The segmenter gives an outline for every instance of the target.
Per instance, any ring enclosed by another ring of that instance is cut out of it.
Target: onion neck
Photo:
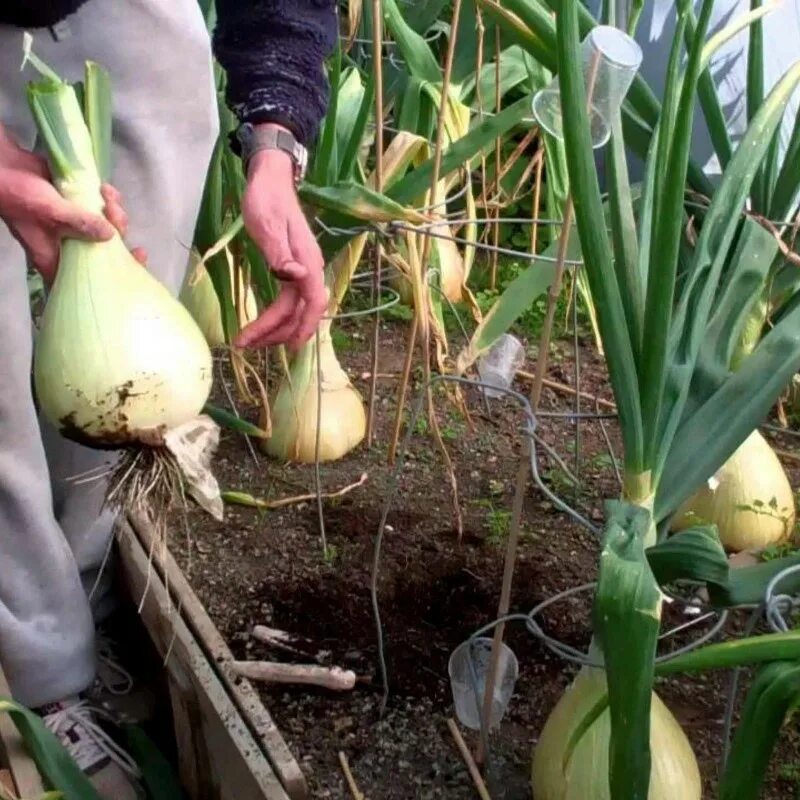
[[[655,488],[652,483],[652,474],[650,470],[638,473],[626,473],[624,478],[623,485],[622,499],[626,502],[647,510],[651,516],[643,544],[645,551],[657,543],[657,529],[653,515],[655,499]],[[602,668],[605,662],[602,647],[594,634],[589,646],[588,657],[591,664]]]
[[[105,202],[101,194],[100,183],[96,175],[83,173],[56,180],[55,185],[62,197],[72,203],[89,212],[97,214],[104,214]]]

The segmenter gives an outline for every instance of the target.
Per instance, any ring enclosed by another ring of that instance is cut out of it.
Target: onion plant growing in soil
[[[591,142],[579,50],[581,16],[577,1],[556,2],[556,30],[545,8],[533,0],[508,4],[520,15],[515,22],[555,37],[569,174],[585,268],[595,304],[624,444],[624,482],[621,500],[609,504],[594,612],[595,640],[589,654],[594,666],[586,667],[553,712],[537,747],[532,778],[537,798],[700,798],[700,777],[683,732],[652,692],[663,593],[647,556],[657,542],[657,525],[667,520],[700,483],[716,471],[761,421],[800,363],[800,318],[795,301],[735,373],[731,371],[729,353],[742,331],[741,306],[750,307],[755,289],[745,278],[760,263],[743,212],[750,188],[765,157],[789,98],[800,80],[800,65],[789,70],[754,114],[715,191],[695,242],[687,241],[684,205],[694,103],[704,64],[704,38],[713,3],[704,1],[683,63],[683,35],[691,18],[691,4],[681,2],[663,102],[648,134],[646,181],[636,215],[627,176],[625,134],[618,118],[609,148],[611,237],[607,233]],[[761,717],[744,718],[728,768],[742,779],[730,797],[756,797],[771,742]],[[726,645],[713,645],[667,663],[667,671],[725,666]],[[787,636],[767,660],[786,660],[775,681],[787,680],[798,653],[798,637]],[[706,526],[668,540],[665,546],[702,543],[721,552],[715,528]],[[739,663],[757,659],[761,642],[756,638],[736,644]],[[693,578],[695,565],[688,556],[671,577]],[[776,712],[772,720],[779,725],[784,715]]]

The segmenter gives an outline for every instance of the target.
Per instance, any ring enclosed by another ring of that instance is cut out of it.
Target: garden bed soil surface
[[[253,625],[263,624],[295,634],[309,658],[355,670],[364,679],[351,693],[339,694],[302,688],[262,687],[263,698],[306,774],[313,798],[350,798],[338,761],[338,751],[345,752],[360,788],[370,800],[465,799],[477,796],[445,723],[453,711],[447,668],[450,652],[476,629],[496,618],[514,478],[521,453],[521,415],[511,402],[493,402],[488,412],[476,394],[468,397],[474,431],[438,396],[441,426],[457,474],[464,528],[460,543],[455,528],[448,477],[430,437],[420,425],[414,434],[389,518],[380,567],[379,592],[391,693],[386,716],[379,718],[381,694],[375,630],[370,599],[370,576],[375,536],[392,477],[386,459],[404,350],[405,326],[389,321],[383,329],[375,445],[321,468],[323,491],[334,492],[368,475],[367,483],[343,497],[323,503],[329,558],[323,558],[316,503],[304,503],[269,512],[228,505],[224,524],[191,509],[188,542],[174,531],[171,546],[203,603],[239,659],[308,660],[270,649],[251,638]],[[519,678],[508,712],[492,739],[488,785],[493,800],[529,799],[530,753],[547,716],[575,673],[519,625],[509,626],[506,639],[521,662]],[[535,488],[527,492],[511,610],[526,611],[552,595],[595,579],[599,548],[597,538],[560,512]],[[705,781],[704,797],[715,798],[728,674],[711,674],[660,681],[657,689],[681,723],[695,749]],[[221,486],[270,500],[313,492],[314,467],[279,464],[260,454],[255,462],[242,437],[225,432],[215,463]],[[617,496],[618,488],[600,424],[594,421],[581,424],[582,484],[577,506],[597,524],[602,523],[602,498]],[[590,593],[560,602],[541,617],[547,632],[574,646],[586,648],[590,635]],[[800,786],[800,737],[795,729],[784,731],[763,798],[789,800]],[[337,342],[340,359],[365,397],[368,393],[368,328],[342,322]],[[581,346],[582,389],[610,400],[602,362],[588,338]],[[538,434],[572,466],[574,428],[563,420],[541,418]],[[574,360],[567,342],[554,344],[549,378],[574,385]],[[573,503],[576,491],[554,459],[542,453],[540,467],[548,485]],[[571,410],[573,398],[546,388],[541,408],[550,412]],[[677,608],[666,613],[667,623],[687,620]],[[522,379],[516,388],[527,395],[531,384]],[[226,403],[218,381],[216,401]],[[612,423],[608,423],[612,442],[618,441]]]

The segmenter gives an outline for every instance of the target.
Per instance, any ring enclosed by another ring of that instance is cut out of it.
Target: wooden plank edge
[[[0,763],[7,768],[17,793],[22,797],[40,797],[45,791],[43,781],[36,765],[28,753],[25,743],[8,714],[0,713]],[[11,692],[1,667],[0,670],[0,696],[11,697]]]
[[[117,530],[122,570],[133,595],[145,595],[141,617],[156,648],[162,657],[167,659],[166,667],[170,674],[170,691],[182,694],[186,692],[185,677],[175,660],[184,657],[189,664],[192,682],[197,690],[202,691],[207,705],[212,705],[218,724],[217,731],[222,732],[243,763],[247,765],[246,776],[239,770],[227,776],[214,775],[214,782],[222,794],[208,795],[209,786],[203,786],[203,797],[240,797],[244,800],[245,795],[231,795],[233,779],[238,782],[250,776],[252,783],[258,786],[258,795],[252,795],[249,789],[245,796],[254,800],[290,800],[282,784],[229,694],[221,682],[202,648],[179,614],[159,575],[150,568],[149,559],[139,539],[130,526],[123,526]],[[184,738],[193,738],[198,731],[183,731]],[[193,768],[199,770],[201,764],[195,764]]]
[[[180,606],[183,618],[196,637],[241,714],[278,776],[291,800],[306,800],[309,796],[308,784],[298,762],[252,683],[238,674],[233,668],[234,656],[186,578],[167,548],[154,547],[152,528],[144,515],[129,513],[126,527],[136,536],[145,552],[152,553],[153,564],[162,579],[166,578],[166,583],[176,605]]]

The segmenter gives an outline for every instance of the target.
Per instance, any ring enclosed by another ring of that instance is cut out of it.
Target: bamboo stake
[[[411,323],[402,380],[398,394],[398,405],[393,436],[389,449],[389,464],[394,463],[402,422],[402,418],[413,356],[413,348],[420,325],[419,319],[429,320],[429,296],[428,267],[433,237],[424,236],[421,260],[422,286],[422,308],[416,310],[415,320]],[[441,174],[446,116],[462,1],[455,0],[451,22],[451,32],[446,56],[437,126],[430,194],[432,198],[436,197]],[[459,542],[463,535],[463,520],[458,499],[457,481],[452,462],[442,437],[435,411],[431,384],[431,374],[430,325],[422,323],[423,365],[429,423],[438,449],[443,458],[451,485],[454,511]]]
[[[375,176],[375,190],[380,193],[383,188],[383,162],[384,148],[382,47],[383,37],[382,23],[383,19],[382,4],[380,0],[373,0],[373,63],[375,79],[376,153]],[[368,406],[366,440],[368,449],[373,445],[375,408],[377,389],[377,376],[379,361],[380,337],[380,312],[376,310],[374,318],[371,359],[373,377],[370,383]],[[382,242],[376,235],[373,274],[373,306],[379,305],[383,251]]]
[[[554,278],[549,291],[547,310],[539,343],[536,371],[530,395],[530,405],[535,414],[539,404],[548,364],[548,355],[557,302],[562,283],[573,212],[573,202],[571,192],[566,200],[559,240]],[[517,472],[509,533],[505,555],[500,599],[497,618],[508,615],[520,531],[525,492],[527,488],[531,447],[530,440],[526,438],[523,457],[520,462]],[[505,628],[505,623],[495,626],[490,661],[482,707],[482,731],[487,734],[480,737],[476,757],[478,764],[484,764],[488,753],[488,734],[493,698]],[[587,99],[592,98],[599,62],[599,52],[595,57],[587,89]]]
[[[338,756],[341,768],[349,789],[354,800],[366,800],[365,796],[358,787],[349,765],[347,757],[345,753],[339,750]]]
[[[501,136],[495,140],[495,171],[494,194],[496,209],[496,217],[493,232],[493,242],[494,248],[499,247],[501,206],[500,198],[501,194],[502,141]],[[501,88],[502,70],[500,57],[501,49],[500,25],[495,25],[495,90],[496,98],[495,113],[499,114],[501,110]],[[496,290],[498,264],[499,256],[496,248],[492,253],[491,270],[491,281],[490,286],[492,290]]]
[[[431,196],[435,199],[440,178],[443,151],[446,115],[462,5],[462,0],[454,0],[450,36],[446,57],[442,88],[442,98],[438,116],[434,165],[431,183]],[[454,468],[442,436],[436,416],[431,385],[430,344],[430,325],[425,325],[423,330],[424,346],[424,379],[427,386],[427,401],[429,421],[437,446],[444,461],[451,485],[453,507],[459,544],[463,536],[463,522],[458,495],[458,486]],[[428,265],[432,243],[432,237],[425,235],[421,259],[425,319],[429,313],[429,300]]]
[[[538,232],[538,222],[541,204],[541,193],[544,159],[543,157],[538,160],[536,168],[536,173],[532,212],[533,216],[533,221],[531,237],[531,253],[535,255],[537,246]]]
[[[476,789],[481,800],[492,800],[478,768],[454,720],[450,717],[447,721],[448,727],[464,761],[468,769]]]

